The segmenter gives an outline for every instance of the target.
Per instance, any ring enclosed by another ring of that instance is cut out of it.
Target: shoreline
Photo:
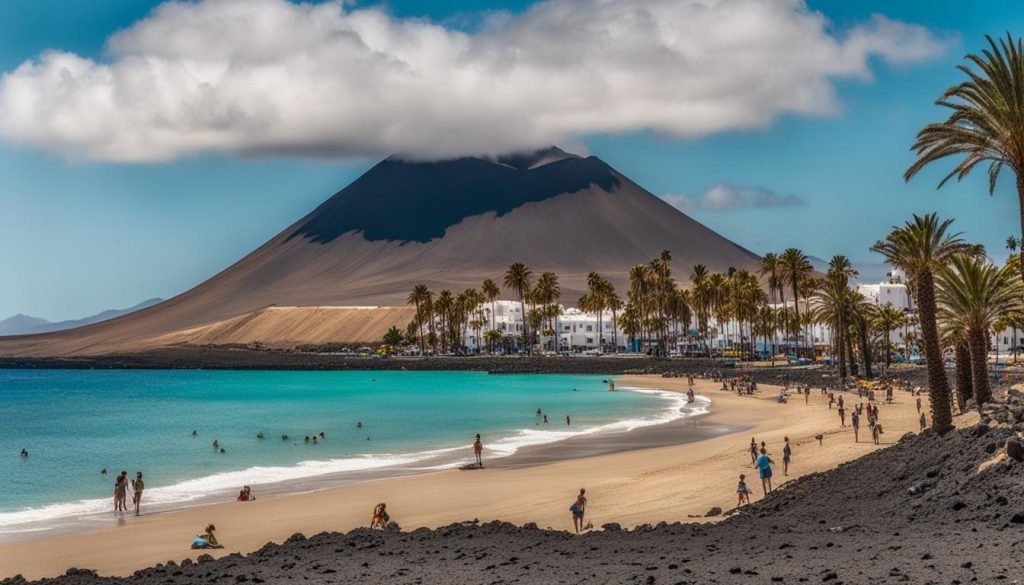
[[[694,405],[681,403],[678,396],[673,398],[658,396],[669,403],[663,411],[674,415],[671,420],[663,422],[640,419],[618,420],[577,431],[573,435],[540,443],[521,446],[508,454],[485,447],[484,455],[487,469],[520,468],[575,459],[695,442],[735,430],[726,426],[700,424],[699,419],[706,416],[710,402],[702,398]],[[441,447],[419,452],[390,454],[386,457],[412,460],[356,470],[332,471],[298,478],[265,482],[248,481],[258,498],[276,498],[309,494],[374,481],[403,478],[455,469],[470,462],[472,456],[466,445]],[[0,544],[13,543],[59,535],[88,532],[110,526],[110,510],[100,511],[15,524],[0,528]],[[234,501],[238,487],[232,486],[212,491],[192,500],[144,504],[144,517],[156,516]],[[619,387],[620,391],[678,395],[677,392],[648,388]],[[36,511],[73,504],[72,501],[31,508]],[[628,429],[614,428],[630,422],[647,424]],[[168,487],[173,488],[181,483],[203,481],[204,477],[185,479]],[[497,444],[517,436],[509,435],[497,439]],[[129,520],[135,516],[127,514],[113,517]],[[300,461],[288,467],[296,467],[313,461]],[[532,429],[518,429],[522,432]]]
[[[272,497],[244,504],[224,503],[120,521],[119,525],[88,532],[44,537],[0,545],[0,575],[22,574],[30,578],[58,575],[71,566],[93,568],[106,575],[120,575],[170,559],[195,558],[200,551],[188,551],[189,537],[209,521],[217,524],[227,548],[213,553],[252,552],[268,542],[281,542],[294,533],[346,530],[368,524],[368,513],[377,501],[387,501],[393,517],[406,531],[419,527],[434,527],[469,519],[533,522],[562,529],[569,527],[564,501],[583,485],[591,495],[595,527],[610,521],[628,526],[701,517],[712,507],[731,509],[735,501],[735,480],[737,473],[751,473],[745,453],[747,431],[769,442],[770,450],[778,460],[782,435],[789,434],[795,446],[793,477],[830,469],[843,462],[877,450],[873,445],[834,441],[834,436],[849,431],[827,430],[838,426],[819,395],[812,393],[809,404],[774,404],[774,389],[763,388],[759,396],[743,397],[717,390],[716,384],[701,381],[695,389],[711,398],[715,406],[710,414],[696,418],[703,425],[725,425],[729,432],[683,444],[572,458],[551,462],[531,462],[470,472],[448,470],[397,478],[376,480],[299,495]],[[917,420],[905,395],[897,405],[886,405],[883,411],[901,415],[888,423],[886,443],[892,443]],[[617,385],[685,391],[686,380],[648,376],[617,378]],[[110,550],[111,538],[139,543],[129,558]],[[819,447],[813,436],[825,430],[825,444]],[[758,497],[757,486],[748,480]]]

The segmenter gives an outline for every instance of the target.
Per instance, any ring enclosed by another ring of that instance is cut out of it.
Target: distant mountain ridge
[[[40,318],[19,314],[0,321],[0,336],[35,334],[60,331],[97,323],[108,320],[156,305],[165,299],[159,298],[151,298],[126,309],[109,309],[85,318],[52,322]]]

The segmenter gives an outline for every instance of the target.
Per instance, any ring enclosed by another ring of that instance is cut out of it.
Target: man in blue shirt
[[[767,456],[765,448],[761,448],[759,457],[755,460],[755,465],[759,470],[759,474],[762,481],[762,487],[765,496],[772,491],[771,484],[772,471],[771,466],[774,462]]]

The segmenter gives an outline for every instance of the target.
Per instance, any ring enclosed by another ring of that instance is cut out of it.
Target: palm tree
[[[936,298],[939,308],[939,317],[952,322],[964,332],[970,348],[973,391],[976,405],[980,410],[983,404],[991,399],[988,375],[988,349],[987,338],[989,330],[1004,316],[1024,310],[1024,286],[1017,271],[1008,267],[1000,268],[977,256],[959,255],[953,257],[947,266],[938,268]]]
[[[611,311],[612,315],[613,353],[618,353],[618,341],[619,321],[617,316],[619,311],[623,310],[623,303],[621,299],[616,293],[613,284],[606,281],[605,294],[605,304],[607,309]]]
[[[872,327],[882,335],[885,349],[885,367],[891,366],[891,332],[898,329],[903,326],[904,316],[903,312],[895,308],[889,303],[878,309],[872,321]]]
[[[1015,173],[1018,202],[1024,205],[1024,48],[1019,38],[1015,39],[1008,33],[1005,39],[995,40],[986,34],[989,47],[980,54],[967,54],[966,59],[970,64],[957,67],[968,79],[946,90],[936,103],[953,111],[944,122],[928,124],[918,134],[912,149],[918,158],[903,175],[907,182],[929,164],[949,156],[963,155],[963,159],[939,182],[939,189],[954,177],[960,182],[980,163],[988,163],[989,193],[993,195],[1001,169],[1008,167]],[[1019,207],[1020,221],[1024,238],[1024,207]],[[1024,276],[1024,254],[1019,260],[1019,270]]]
[[[553,336],[555,328],[554,319],[556,315],[552,308],[560,297],[561,293],[558,276],[553,272],[548,271],[541,274],[534,288],[534,297],[538,304],[542,305],[541,310],[542,316],[548,323],[548,330]],[[557,352],[557,337],[554,343]]]
[[[491,304],[491,329],[495,331],[495,302],[498,298],[500,294],[500,290],[497,284],[490,278],[486,278],[481,285],[481,292],[485,300]]]
[[[442,352],[447,352],[451,338],[451,332],[453,317],[453,313],[455,306],[455,298],[449,290],[443,288],[438,294],[436,299],[433,304],[435,309],[436,315],[439,318],[441,331],[441,336],[440,336]]]
[[[777,304],[776,291],[781,288],[782,284],[781,275],[781,264],[778,256],[775,252],[770,252],[761,257],[758,268],[758,272],[762,278],[767,278],[770,298],[773,305]],[[775,362],[775,356],[777,352],[777,328],[774,318],[770,325],[772,338],[772,349],[771,364],[774,368]]]
[[[847,361],[852,358],[846,351],[850,320],[851,316],[852,294],[847,276],[841,272],[830,271],[827,275],[822,286],[815,295],[815,317],[818,321],[829,325],[833,332],[834,354],[837,359],[837,364],[840,381],[844,384],[847,376]]]
[[[796,319],[796,324],[800,323],[799,311],[800,285],[801,281],[806,278],[813,272],[813,268],[808,258],[803,252],[796,248],[788,248],[782,254],[779,259],[785,280],[790,285],[793,294],[794,308]],[[794,334],[799,335],[798,329]]]
[[[590,310],[596,314],[597,320],[597,331],[598,350],[603,352],[603,339],[602,316],[605,309],[606,302],[605,287],[604,285],[607,281],[596,272],[590,272],[587,277],[588,294],[590,305]]]
[[[953,220],[940,221],[935,213],[922,216],[915,216],[901,227],[895,227],[885,239],[876,243],[871,249],[883,255],[888,263],[903,270],[912,281],[921,333],[921,338],[927,367],[933,427],[938,433],[953,429],[950,405],[950,390],[940,349],[936,318],[936,308],[934,274],[953,257],[959,254],[978,251],[978,247],[971,246],[962,240],[959,233],[948,233]]]
[[[416,316],[419,332],[419,341],[421,356],[425,354],[425,343],[423,329],[423,322],[426,320],[424,316],[425,310],[430,303],[432,295],[428,288],[425,284],[417,284],[407,298],[407,303],[415,306]]]
[[[691,296],[697,316],[698,343],[704,343],[706,351],[707,338],[706,337],[707,332],[709,307],[708,274],[706,267],[702,264],[696,264],[693,268],[690,277],[692,292]]]
[[[516,293],[520,300],[523,322],[523,337],[524,343],[527,343],[527,323],[525,305],[525,297],[530,288],[532,272],[526,265],[520,262],[517,262],[510,265],[505,274],[503,283],[506,288]],[[529,346],[526,351],[529,353]]]

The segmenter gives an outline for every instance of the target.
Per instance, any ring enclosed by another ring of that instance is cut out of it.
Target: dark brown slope
[[[73,355],[132,351],[159,336],[233,317],[267,306],[364,305],[402,305],[411,286],[422,281],[435,289],[477,286],[486,277],[498,279],[510,262],[523,261],[536,271],[551,270],[561,275],[564,301],[573,302],[584,289],[586,273],[599,270],[624,290],[628,268],[670,249],[677,274],[686,275],[694,263],[702,262],[711,270],[726,270],[729,266],[752,268],[758,257],[703,226],[639,186],[596,157],[581,158],[553,148],[535,153],[491,160],[475,158],[429,163],[384,160],[308,215],[235,264],[195,288],[149,309],[101,324],[48,335],[0,339],[0,355]]]

